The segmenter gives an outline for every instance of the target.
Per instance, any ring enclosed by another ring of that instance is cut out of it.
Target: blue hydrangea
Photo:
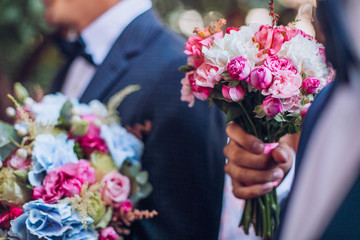
[[[128,160],[132,162],[139,162],[144,148],[143,142],[141,141],[132,134],[128,132],[122,127],[116,124],[109,125],[111,126],[106,125],[102,125],[101,128],[100,137],[104,139],[106,143],[110,153],[116,166],[116,167],[120,168],[125,160]]]
[[[78,159],[73,149],[75,144],[74,140],[67,140],[67,134],[60,134],[55,137],[50,134],[41,134],[36,137],[32,154],[33,154],[33,158],[32,169],[29,173],[29,181],[31,185],[36,186],[40,186],[42,181],[47,173],[55,168],[60,166],[66,163],[77,163]]]
[[[51,204],[44,203],[42,199],[33,201],[27,203],[23,206],[24,212],[23,214],[11,222],[11,227],[9,233],[12,239],[13,238],[32,240],[46,239],[51,240],[61,240],[70,239],[74,240],[91,239],[97,239],[98,235],[90,226],[88,227],[88,231],[85,230],[80,218],[76,212],[76,211],[73,212],[70,205],[65,203]],[[89,216],[87,219],[87,225],[89,225],[94,221]]]

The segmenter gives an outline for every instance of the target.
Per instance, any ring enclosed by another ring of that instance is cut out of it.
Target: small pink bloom
[[[185,49],[184,53],[187,55],[192,56],[201,56],[202,52],[202,46],[204,45],[200,43],[203,41],[203,38],[201,38],[197,36],[190,36],[188,39],[188,40],[185,45]]]
[[[237,80],[241,80],[245,79],[249,76],[251,69],[251,67],[249,61],[245,58],[241,56],[240,56],[233,59],[229,62],[227,66],[227,70],[231,78]]]
[[[27,158],[22,158],[17,155],[16,150],[10,154],[3,162],[4,167],[9,167],[15,170],[29,170],[31,164],[31,160]]]
[[[192,90],[192,94],[198,99],[203,101],[208,99],[213,89],[212,88],[199,86],[196,83],[194,76],[194,72],[187,72],[186,74],[186,78],[187,78]]]
[[[230,27],[226,29],[226,34],[230,34],[231,31],[238,31],[241,29],[233,27]]]
[[[295,75],[297,72],[297,71],[293,65],[290,60],[283,58],[279,58],[275,56],[270,56],[268,57],[267,57],[264,63],[264,64],[271,72],[275,73],[280,70],[284,71],[285,70],[289,70],[293,72]]]
[[[181,90],[181,101],[188,102],[189,102],[188,106],[191,107],[194,105],[195,99],[194,95],[193,95],[191,86],[187,77],[186,77],[181,80],[182,87]]]
[[[250,74],[248,80],[247,78],[247,82],[249,82],[255,87],[259,89],[265,89],[269,87],[271,85],[273,78],[271,71],[266,67],[264,66],[260,66],[262,67],[255,68]]]
[[[259,50],[258,57],[260,57],[265,54],[271,55],[275,55],[278,51],[279,52],[285,40],[286,30],[282,27],[274,28],[267,25],[262,25],[259,30],[259,31],[255,33],[254,38],[254,42],[258,43],[259,45]]]
[[[302,83],[302,87],[308,95],[309,94],[315,94],[317,91],[320,85],[320,80],[313,78],[306,78]]]
[[[300,93],[300,89],[302,82],[302,78],[298,75],[289,70],[285,70],[287,71],[278,71],[275,75],[272,83],[268,89],[264,89],[262,92],[263,95],[271,95],[276,98],[287,98],[291,97]]]
[[[105,140],[100,137],[100,128],[94,124],[94,121],[98,119],[97,115],[91,114],[87,114],[89,115],[83,115],[81,118],[89,123],[88,131],[85,135],[81,137],[75,138],[75,141],[78,142],[84,153],[87,158],[96,150],[106,153],[108,152],[108,149]]]
[[[270,117],[274,117],[279,113],[283,113],[283,106],[281,100],[277,98],[274,98],[270,96],[269,96],[265,98],[263,102],[263,109],[266,115]]]
[[[300,104],[301,96],[297,95],[292,96],[283,100],[283,110],[289,112],[294,112],[300,109]]]
[[[194,78],[197,86],[213,88],[215,84],[219,82],[222,77],[221,73],[222,74],[224,70],[216,66],[210,64],[204,63],[203,62],[196,70],[194,74]]]
[[[301,110],[301,112],[300,113],[303,118],[305,118],[306,115],[309,108],[310,108],[311,104],[312,103],[309,103],[305,104]]]
[[[114,228],[110,226],[111,227],[108,227],[103,229],[98,233],[100,233],[99,240],[115,240],[120,239],[120,236],[115,232]]]
[[[229,100],[230,101],[238,102],[240,100],[244,99],[245,94],[245,90],[243,86],[240,84],[235,87],[230,88],[225,85],[222,86],[222,93],[225,99]]]
[[[310,40],[312,40],[316,42],[317,42],[313,37],[305,33],[301,30],[296,28],[286,27],[283,28],[286,30],[286,34],[285,41],[289,41],[290,40],[294,37],[298,35],[301,35],[306,38]]]
[[[71,197],[75,195],[75,194],[79,194],[82,186],[86,182],[90,184],[95,183],[95,170],[91,167],[89,162],[85,160],[80,160],[77,164],[71,163],[67,163],[59,167],[52,171],[47,174],[43,181],[42,186],[35,187],[33,190],[33,199],[37,199],[41,198],[47,203],[55,203],[59,200],[64,197]]]
[[[121,205],[124,201],[126,201],[130,193],[130,181],[128,177],[124,176],[117,171],[112,171],[104,176],[101,182],[102,183],[104,187],[101,189],[101,193],[103,201],[108,205],[117,207]]]
[[[119,207],[125,211],[123,212],[128,212],[132,210],[133,209],[133,205],[131,201],[129,200],[127,200],[123,202]]]
[[[21,215],[23,214],[23,212],[22,208],[18,207],[17,207],[10,205],[10,207],[9,211],[7,211],[3,212],[0,216],[0,227],[4,229],[9,229],[10,227],[10,221],[15,219]]]

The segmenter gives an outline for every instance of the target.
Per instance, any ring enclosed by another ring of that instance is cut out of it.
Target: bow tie
[[[85,50],[85,44],[84,40],[80,37],[76,41],[72,41],[72,42],[64,40],[62,37],[56,36],[55,41],[61,51],[69,61],[73,60],[77,57],[81,56],[91,64],[95,66],[97,66],[94,62],[92,56],[88,53]]]

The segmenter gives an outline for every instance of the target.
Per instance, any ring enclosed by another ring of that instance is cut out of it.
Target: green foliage
[[[11,140],[11,139],[16,141],[17,142],[21,141],[15,130],[13,126],[1,121],[0,122],[0,160],[6,158],[10,153],[16,149],[16,147]]]
[[[75,142],[74,147],[73,149],[75,154],[77,155],[78,159],[84,159],[85,156],[83,151],[78,142]]]
[[[194,70],[194,67],[188,65],[184,65],[182,66],[181,66],[177,69],[180,71],[184,72],[188,72]]]

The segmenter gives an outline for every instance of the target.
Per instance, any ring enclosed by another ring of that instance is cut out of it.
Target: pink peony
[[[42,198],[46,203],[55,203],[59,200],[64,197],[71,197],[75,195],[75,194],[79,194],[82,186],[86,182],[90,184],[95,183],[95,170],[91,167],[89,162],[85,160],[81,160],[76,164],[72,163],[68,163],[63,165],[48,173],[43,181],[42,186],[35,187],[33,190],[33,198],[36,199]]]
[[[267,25],[262,25],[259,30],[259,31],[255,33],[254,38],[254,42],[259,44],[258,48],[259,48],[258,58],[265,54],[271,55],[275,55],[278,51],[279,52],[285,40],[286,33],[286,29],[283,27],[274,28]]]
[[[202,63],[203,65],[204,59],[203,55],[202,57],[196,56],[189,56],[187,60],[187,65],[194,67],[195,69],[198,68]]]
[[[191,107],[194,105],[195,99],[194,95],[193,95],[191,86],[189,82],[189,80],[186,74],[186,77],[181,80],[182,87],[181,90],[181,101],[187,102],[189,103],[188,106]]]
[[[297,71],[293,65],[290,60],[283,58],[279,58],[275,56],[270,56],[268,57],[267,57],[264,63],[264,64],[271,72],[275,73],[280,70],[284,71],[285,70],[289,70],[293,72],[295,75],[297,72]]]
[[[220,81],[222,77],[223,69],[213,65],[205,63],[202,63],[196,70],[194,74],[194,78],[197,86],[204,87],[208,87],[213,88],[216,83]]]
[[[212,88],[199,86],[196,83],[194,76],[194,72],[189,72],[187,73],[186,74],[186,78],[187,78],[192,90],[192,94],[197,98],[200,100],[207,100],[210,96],[211,93],[213,89]]]
[[[245,58],[241,56],[240,56],[233,59],[229,62],[227,66],[227,70],[231,78],[237,80],[241,80],[245,79],[249,76],[251,69],[251,67],[249,61]]]
[[[188,38],[188,40],[185,45],[185,49],[184,53],[187,55],[192,56],[201,56],[202,54],[202,48],[203,44],[201,43],[204,39],[194,35]]]
[[[100,237],[99,235],[99,240],[113,240],[120,239],[120,236],[115,232],[114,228],[110,226],[110,227],[105,228],[100,231],[99,233]]]
[[[262,105],[263,107],[263,109],[266,115],[270,117],[274,117],[279,113],[283,113],[283,105],[280,99],[271,97],[272,96],[269,96],[265,98]]]
[[[125,201],[126,201],[130,193],[130,181],[128,177],[124,176],[117,171],[112,171],[104,176],[101,182],[104,186],[101,190],[101,195],[104,202],[108,205],[118,207]]]
[[[3,162],[3,166],[5,167],[9,167],[15,170],[29,170],[31,164],[31,160],[26,158],[19,157],[16,153],[17,150],[16,150],[10,154]]]
[[[3,212],[0,216],[0,227],[4,229],[9,229],[10,227],[10,221],[15,219],[21,215],[23,214],[23,212],[22,208],[18,207],[17,207],[10,205],[10,209],[7,211]]]
[[[89,124],[88,132],[83,136],[81,137],[75,138],[75,141],[78,142],[84,153],[87,158],[96,150],[106,153],[108,152],[108,149],[105,140],[100,137],[100,128],[94,124],[94,121],[98,119],[97,115],[92,114],[88,114],[90,115],[84,115],[83,114],[82,119],[88,122]]]
[[[283,102],[283,110],[289,112],[294,112],[300,109],[300,104],[301,96],[297,95],[296,95],[289,98],[284,99]]]
[[[255,68],[250,74],[248,80],[247,78],[247,82],[249,82],[255,87],[259,89],[263,89],[267,88],[271,85],[273,78],[271,71],[266,67],[264,66],[260,66],[262,67]]]
[[[313,78],[306,78],[302,83],[302,87],[307,94],[315,94],[317,91],[320,85],[320,80]]]
[[[272,83],[268,89],[264,89],[261,94],[268,95],[272,94],[271,95],[276,98],[287,98],[291,97],[300,93],[300,89],[302,82],[302,78],[298,75],[289,70],[285,70],[287,71],[278,71],[275,75]]]
[[[238,101],[243,99],[245,95],[245,90],[243,86],[239,84],[235,87],[230,88],[224,85],[222,87],[222,93],[225,99],[229,100],[230,101],[238,102]]]
[[[289,41],[290,40],[294,37],[298,35],[301,35],[306,38],[313,41],[317,42],[313,37],[305,33],[301,30],[296,28],[284,27],[283,28],[285,29],[286,33],[285,41]]]
[[[309,108],[310,108],[311,104],[312,103],[308,103],[306,104],[305,104],[301,110],[300,114],[304,119],[306,115]]]

